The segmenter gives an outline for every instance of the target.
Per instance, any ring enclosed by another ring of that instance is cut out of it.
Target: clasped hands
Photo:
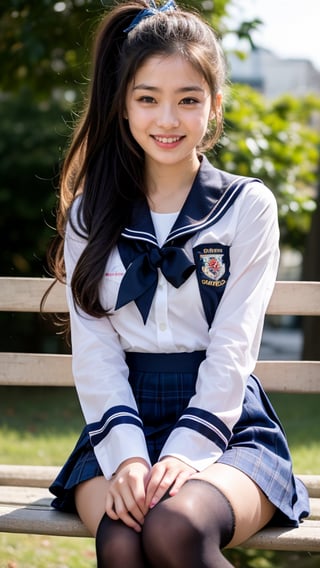
[[[140,532],[146,515],[163,497],[168,492],[168,496],[173,496],[178,493],[183,484],[197,471],[182,461],[176,458],[168,456],[162,459],[151,467],[143,459],[137,458],[129,459],[121,463],[119,467],[113,476],[108,482],[109,485],[106,500],[106,514],[113,520],[120,520],[137,532]]]

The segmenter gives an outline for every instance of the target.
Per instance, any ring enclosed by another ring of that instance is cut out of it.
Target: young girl
[[[220,549],[239,544],[271,521],[294,526],[308,513],[307,493],[293,474],[287,444],[281,426],[257,379],[252,374],[256,363],[266,307],[272,293],[278,265],[278,232],[276,202],[271,192],[258,180],[231,175],[213,167],[202,153],[218,140],[222,127],[223,56],[213,31],[198,15],[178,9],[171,0],[160,9],[139,0],[118,5],[104,18],[97,36],[92,84],[87,107],[69,150],[62,173],[58,231],[53,262],[57,278],[66,278],[70,313],[75,383],[87,425],[70,457],[50,490],[56,495],[53,505],[62,511],[76,510],[96,540],[98,568],[177,567],[181,568],[224,567],[231,566]]]

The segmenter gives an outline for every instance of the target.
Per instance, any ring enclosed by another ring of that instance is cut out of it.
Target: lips
[[[173,144],[178,142],[184,138],[184,136],[153,136],[154,139],[158,142],[162,144]]]

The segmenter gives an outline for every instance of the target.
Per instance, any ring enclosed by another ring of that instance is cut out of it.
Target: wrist
[[[115,475],[125,467],[128,465],[133,464],[140,464],[145,466],[148,470],[150,469],[150,465],[149,464],[144,458],[138,457],[131,457],[133,458],[129,458],[121,462],[116,470],[113,474],[113,476]]]

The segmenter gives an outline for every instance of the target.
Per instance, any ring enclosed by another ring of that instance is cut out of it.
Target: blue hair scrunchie
[[[157,14],[157,13],[175,10],[176,9],[176,5],[174,0],[168,0],[166,4],[158,8],[153,0],[150,1],[150,7],[140,11],[130,24],[123,32],[127,33],[137,26],[140,22],[142,20]]]

